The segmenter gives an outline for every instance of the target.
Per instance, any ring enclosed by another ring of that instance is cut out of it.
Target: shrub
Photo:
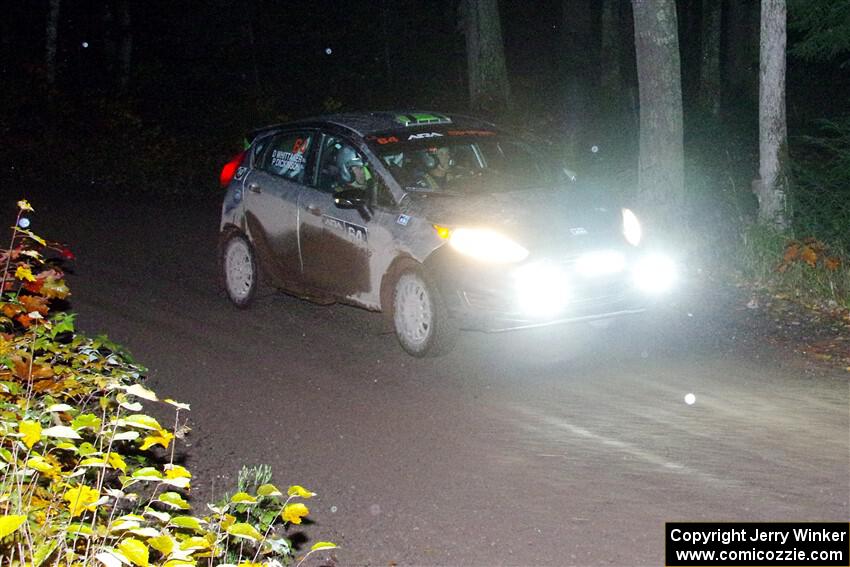
[[[248,485],[202,515],[194,514],[186,498],[193,479],[191,472],[173,460],[181,416],[190,406],[170,399],[161,400],[141,383],[145,371],[120,347],[104,337],[89,338],[75,331],[73,314],[57,310],[70,294],[56,256],[73,257],[63,246],[47,242],[28,229],[31,205],[21,200],[9,248],[0,252],[0,515],[0,555],[8,565],[90,565],[180,566],[202,564],[279,565],[291,563],[294,552],[285,532],[291,524],[299,524],[309,511],[303,501],[316,495],[297,484],[283,492],[270,483],[270,470],[263,471],[262,482]],[[142,401],[163,403],[175,409],[175,428],[171,430],[143,411]],[[300,562],[316,551],[336,548],[331,542],[317,542]]]
[[[850,267],[846,253],[832,248],[818,239],[811,237],[800,240],[789,238],[788,235],[768,226],[754,224],[744,231],[743,245],[739,248],[738,262],[745,276],[758,284],[784,290],[807,300],[827,300],[846,308],[850,307]]]

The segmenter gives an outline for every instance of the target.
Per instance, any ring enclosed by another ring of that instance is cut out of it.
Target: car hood
[[[408,212],[439,225],[450,227],[484,227],[500,231],[530,249],[539,250],[562,246],[569,243],[571,247],[595,247],[608,244],[623,244],[621,231],[622,213],[619,207],[598,193],[584,189],[556,187],[491,193],[479,192],[469,195],[430,193],[408,193]]]

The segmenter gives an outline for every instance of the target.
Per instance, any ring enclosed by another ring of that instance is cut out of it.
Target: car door
[[[384,226],[389,216],[376,198],[377,192],[386,189],[364,153],[349,141],[335,135],[323,135],[318,152],[318,163],[317,181],[314,187],[305,188],[299,196],[299,230],[304,282],[311,286],[368,307],[377,307],[379,303],[378,291],[381,266],[387,250],[391,245],[391,237]],[[369,214],[362,210],[341,208],[334,203],[334,193],[350,187],[342,170],[345,166],[342,160],[344,155],[352,156],[352,151],[369,172],[368,186],[363,188],[371,203]]]
[[[301,270],[298,242],[298,195],[311,173],[312,147],[315,133],[308,131],[279,132],[265,142],[266,146],[258,156],[259,160],[245,182],[246,220],[247,228],[254,244],[265,272],[274,279],[277,284],[282,285],[300,280]]]

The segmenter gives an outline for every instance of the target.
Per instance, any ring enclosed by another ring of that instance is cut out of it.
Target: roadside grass
[[[73,259],[73,254],[62,245],[45,240],[30,230],[32,206],[20,200],[8,247],[0,252],[0,508],[0,561],[3,565],[52,566],[103,565],[107,567],[173,567],[197,565],[283,566],[338,547],[330,542],[317,542],[299,559],[286,533],[310,513],[304,501],[316,495],[298,484],[281,491],[271,483],[271,470],[267,467],[242,472],[237,492],[195,513],[188,499],[194,476],[175,460],[175,444],[185,433],[184,417],[190,405],[170,399],[161,399],[143,384],[145,371],[123,348],[104,337],[90,338],[74,330],[74,315],[64,310],[69,294],[60,261]],[[144,405],[158,403],[174,409],[173,427],[166,427],[145,412]]]

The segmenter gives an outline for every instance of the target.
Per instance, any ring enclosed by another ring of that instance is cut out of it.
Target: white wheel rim
[[[395,320],[396,328],[399,332],[411,345],[420,345],[426,341],[432,331],[432,322],[433,318],[430,295],[427,288],[421,279],[411,274],[406,274],[400,278],[397,286],[395,312]]]
[[[253,284],[254,272],[251,254],[247,244],[243,240],[236,239],[231,241],[227,248],[225,256],[225,267],[228,290],[234,298],[240,300],[245,298],[250,292]]]

